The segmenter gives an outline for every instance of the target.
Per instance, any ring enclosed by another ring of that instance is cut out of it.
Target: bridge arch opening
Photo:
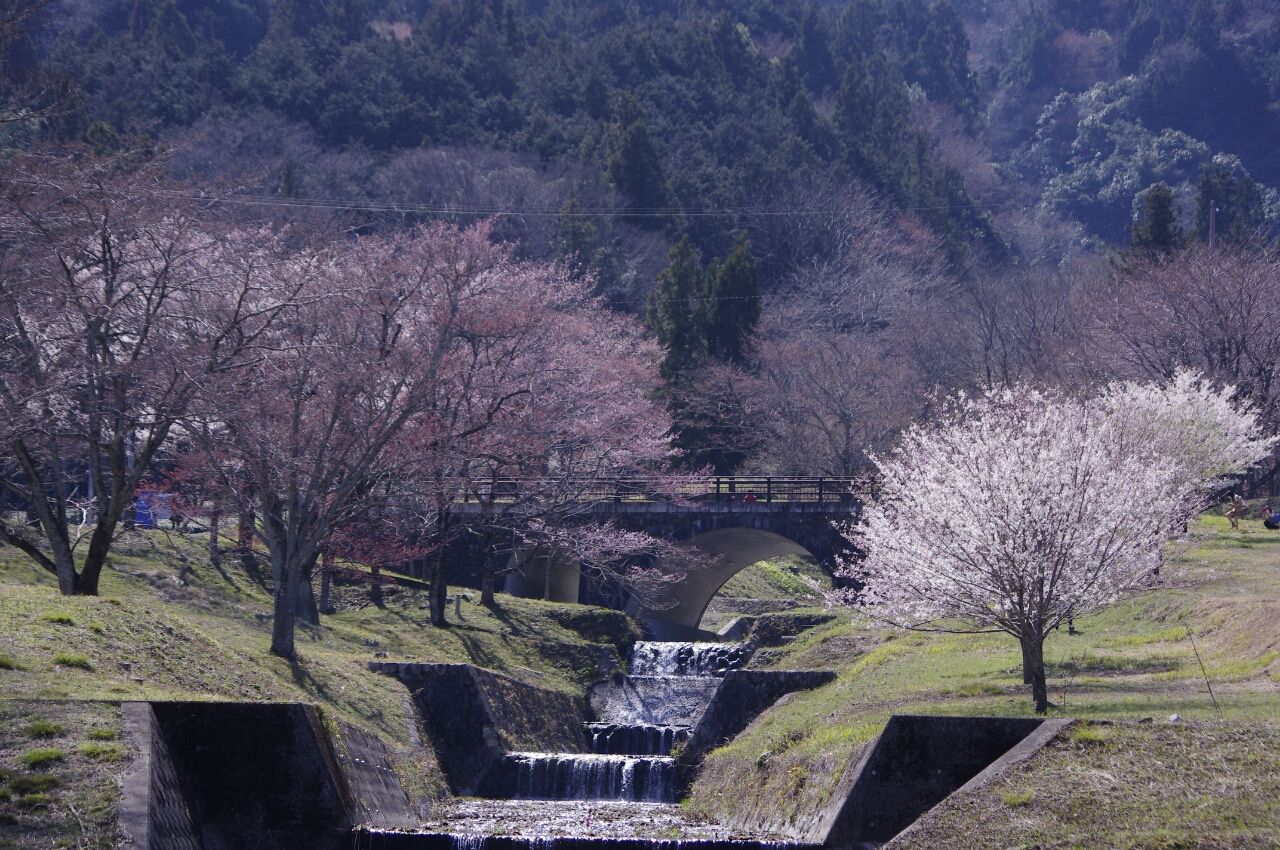
[[[701,623],[709,605],[726,583],[744,570],[763,561],[771,561],[791,557],[801,557],[817,561],[814,553],[796,541],[777,532],[751,527],[728,527],[703,532],[690,539],[691,544],[716,558],[710,566],[692,572],[672,589],[671,607],[640,613],[657,639],[688,639],[702,635]]]

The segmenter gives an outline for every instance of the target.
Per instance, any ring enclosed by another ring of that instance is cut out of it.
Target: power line
[[[162,195],[204,202],[309,209],[328,209],[364,212],[491,217],[621,217],[663,218],[675,216],[700,217],[742,217],[762,216],[775,217],[817,215],[837,215],[850,212],[849,208],[789,208],[785,209],[652,207],[648,208],[614,207],[586,208],[569,211],[544,207],[515,208],[495,206],[459,204],[422,205],[369,201],[349,201],[338,199],[287,198],[261,195],[216,195],[176,190],[159,190]],[[908,212],[936,211],[966,209],[981,212],[996,210],[1013,204],[981,206],[974,202],[962,204],[898,206],[890,209]]]

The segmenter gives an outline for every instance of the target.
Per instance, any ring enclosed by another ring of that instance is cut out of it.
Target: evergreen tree
[[[801,25],[801,35],[797,53],[797,65],[811,91],[819,92],[833,84],[835,79],[835,66],[828,38],[828,31],[822,16],[814,6],[807,6]]]
[[[1178,248],[1183,242],[1183,232],[1178,220],[1178,215],[1172,191],[1164,183],[1155,183],[1140,196],[1141,209],[1138,221],[1131,228],[1131,246],[1138,251],[1156,254],[1168,253]]]
[[[615,145],[607,169],[611,182],[627,199],[632,210],[650,213],[668,207],[669,197],[666,179],[660,158],[643,118],[637,117],[619,128]],[[635,216],[632,223],[653,228],[665,225],[665,218]]]
[[[596,227],[584,213],[584,209],[576,197],[571,197],[561,208],[556,224],[556,252],[558,256],[575,276],[585,274],[591,270],[594,251],[598,235]]]
[[[925,31],[919,42],[917,53],[912,59],[920,84],[931,99],[949,104],[968,120],[972,120],[977,111],[978,97],[976,83],[968,67],[969,42],[962,23],[951,4],[945,0],[934,8]]]
[[[1194,231],[1198,239],[1208,242],[1210,207],[1216,205],[1216,232],[1219,239],[1238,242],[1248,240],[1266,223],[1262,195],[1255,181],[1241,169],[1232,169],[1226,163],[1215,161],[1202,168],[1197,184],[1194,220]]]
[[[760,318],[762,303],[755,262],[744,234],[724,260],[713,264],[706,277],[706,310],[705,329],[706,349],[711,356],[730,362],[742,362],[745,358],[747,344]]]
[[[657,288],[650,296],[646,317],[647,324],[666,351],[660,368],[664,378],[670,380],[695,365],[698,359],[706,353],[704,293],[704,271],[697,251],[685,235],[669,252],[670,265],[660,273]]]

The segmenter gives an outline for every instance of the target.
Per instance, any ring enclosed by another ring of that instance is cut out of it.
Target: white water
[[[637,676],[722,676],[728,671],[740,667],[748,659],[742,643],[710,643],[641,641],[635,644],[632,651],[631,674]]]
[[[510,753],[506,756],[516,767],[516,799],[572,800],[614,800],[648,802],[675,802],[674,760],[670,758],[620,755],[549,753],[525,753]]]
[[[668,756],[676,744],[684,742],[690,732],[689,727],[676,725],[596,723],[588,723],[586,727],[591,739],[591,752],[599,754],[619,754]]]

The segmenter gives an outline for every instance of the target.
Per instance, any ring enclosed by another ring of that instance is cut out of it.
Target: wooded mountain
[[[668,247],[683,232],[708,259],[730,253],[747,214],[816,184],[866,186],[935,233],[957,269],[974,253],[992,259],[1059,252],[1083,239],[1124,240],[1140,193],[1159,180],[1172,187],[1190,226],[1196,182],[1210,165],[1246,207],[1225,214],[1254,226],[1275,220],[1280,92],[1280,11],[1264,0],[872,0],[820,4],[809,0],[638,0],[609,3],[563,0],[54,0],[28,42],[16,48],[8,70],[70,80],[69,106],[43,122],[7,127],[9,145],[84,139],[103,148],[126,136],[189,137],[189,178],[237,177],[262,194],[352,204],[447,207],[459,214],[517,209],[526,215],[504,227],[530,253],[569,256],[595,272],[616,301],[638,310]],[[764,286],[778,269],[760,257]]]

